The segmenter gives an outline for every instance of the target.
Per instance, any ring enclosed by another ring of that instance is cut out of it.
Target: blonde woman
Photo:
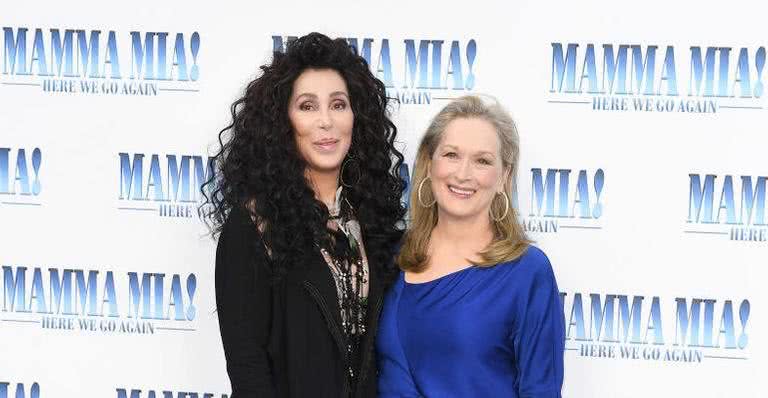
[[[519,156],[519,140],[513,120],[498,103],[467,95],[451,102],[434,118],[418,149],[411,196],[411,228],[407,233],[398,260],[402,272],[385,299],[377,342],[379,369],[379,397],[560,397],[563,378],[564,316],[552,267],[543,251],[530,245],[510,200],[514,188]]]

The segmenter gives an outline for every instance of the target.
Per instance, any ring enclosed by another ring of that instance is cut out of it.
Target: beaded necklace
[[[345,205],[342,212],[340,188],[336,195],[336,200],[334,208],[330,209],[329,230],[331,237],[331,247],[320,249],[322,255],[329,267],[335,283],[342,321],[341,329],[345,339],[346,348],[345,352],[348,366],[347,375],[350,386],[354,388],[358,376],[355,370],[359,366],[360,356],[360,343],[366,331],[365,322],[367,310],[368,281],[369,269],[362,240],[360,225],[353,215],[352,208],[346,200],[343,201]]]

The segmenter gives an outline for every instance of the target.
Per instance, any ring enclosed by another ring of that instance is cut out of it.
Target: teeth
[[[455,193],[463,195],[470,195],[474,193],[476,191],[472,190],[463,190],[458,188],[452,187],[454,186],[449,186],[449,190],[450,190]]]

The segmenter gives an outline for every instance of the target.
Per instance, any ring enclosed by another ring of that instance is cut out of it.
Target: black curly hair
[[[341,75],[347,86],[354,118],[352,141],[348,154],[360,168],[345,167],[343,180],[357,182],[343,191],[362,229],[369,261],[372,265],[383,265],[385,273],[391,276],[396,270],[393,260],[396,246],[402,235],[401,223],[406,212],[400,200],[406,184],[397,174],[403,162],[403,156],[394,146],[397,130],[389,116],[390,99],[386,96],[385,85],[372,74],[366,61],[343,39],[331,39],[319,33],[311,33],[288,43],[285,53],[275,52],[271,63],[260,67],[263,73],[247,85],[244,95],[231,105],[232,122],[218,134],[220,148],[214,157],[216,172],[202,187],[205,200],[198,212],[209,226],[214,236],[220,232],[231,210],[238,207],[247,211],[258,220],[264,244],[271,249],[272,267],[277,280],[307,251],[316,250],[315,243],[327,243],[329,238],[327,229],[328,209],[316,196],[305,176],[306,162],[297,149],[288,114],[288,107],[294,81],[305,69],[333,69]]]

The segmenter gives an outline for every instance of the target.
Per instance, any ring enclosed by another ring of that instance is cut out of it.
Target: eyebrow
[[[458,150],[458,147],[449,144],[445,144],[441,146],[441,149],[447,149]],[[496,156],[493,152],[489,151],[481,151],[476,154],[483,155],[487,154],[495,158]]]
[[[296,101],[297,101],[303,97],[309,97],[309,99],[318,99],[318,95],[311,93],[302,93],[296,97]],[[348,95],[346,92],[340,91],[336,91],[332,93],[331,92],[330,97],[332,97],[343,96],[348,99]]]
[[[348,94],[346,92],[340,91],[336,91],[330,94],[331,97],[339,96],[340,95],[348,98]]]

